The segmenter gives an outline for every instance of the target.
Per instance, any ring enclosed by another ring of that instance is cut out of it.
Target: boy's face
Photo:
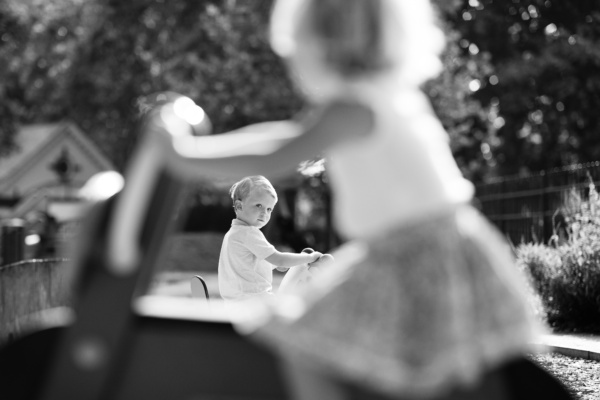
[[[260,229],[266,225],[269,221],[276,202],[275,198],[267,191],[263,189],[258,188],[252,190],[248,196],[240,203],[239,199],[236,203],[236,217],[249,225],[254,226]]]

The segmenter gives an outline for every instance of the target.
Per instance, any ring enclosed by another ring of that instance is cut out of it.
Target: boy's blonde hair
[[[254,176],[249,176],[242,179],[234,184],[230,189],[229,193],[235,206],[236,200],[243,201],[250,194],[252,190],[259,188],[264,190],[268,192],[277,201],[278,199],[277,194],[274,188],[268,179],[260,175]]]

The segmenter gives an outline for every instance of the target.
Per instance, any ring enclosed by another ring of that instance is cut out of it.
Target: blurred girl
[[[487,372],[529,351],[538,328],[529,312],[523,283],[507,246],[499,232],[472,207],[473,185],[462,177],[449,148],[448,137],[418,86],[441,69],[437,54],[443,47],[443,36],[434,23],[432,11],[427,0],[281,0],[276,3],[272,19],[272,46],[286,61],[295,80],[318,112],[306,119],[304,133],[297,138],[296,152],[324,149],[329,159],[328,170],[334,195],[335,222],[339,233],[351,242],[336,254],[336,265],[304,291],[272,307],[269,315],[254,327],[254,336],[282,351],[294,367],[351,382],[369,390],[392,396],[439,396],[474,383]],[[304,376],[301,392],[318,388],[317,393],[306,393],[305,398],[321,398],[329,390]]]

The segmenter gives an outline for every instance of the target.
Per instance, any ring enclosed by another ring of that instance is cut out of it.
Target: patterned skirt
[[[524,280],[517,268],[509,247],[497,230],[472,207],[464,206],[443,215],[433,217],[419,224],[384,233],[365,242],[349,244],[336,255],[336,266],[295,294],[279,296],[277,304],[271,306],[268,318],[252,334],[257,340],[274,347],[284,355],[359,385],[391,395],[423,396],[438,395],[448,389],[476,382],[481,374],[508,360],[531,350],[531,342],[541,331],[527,300]]]

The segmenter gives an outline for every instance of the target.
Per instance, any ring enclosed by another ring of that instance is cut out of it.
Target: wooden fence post
[[[20,261],[24,258],[24,238],[25,224],[22,219],[10,219],[2,224],[1,239],[1,258],[0,265],[5,265]]]

